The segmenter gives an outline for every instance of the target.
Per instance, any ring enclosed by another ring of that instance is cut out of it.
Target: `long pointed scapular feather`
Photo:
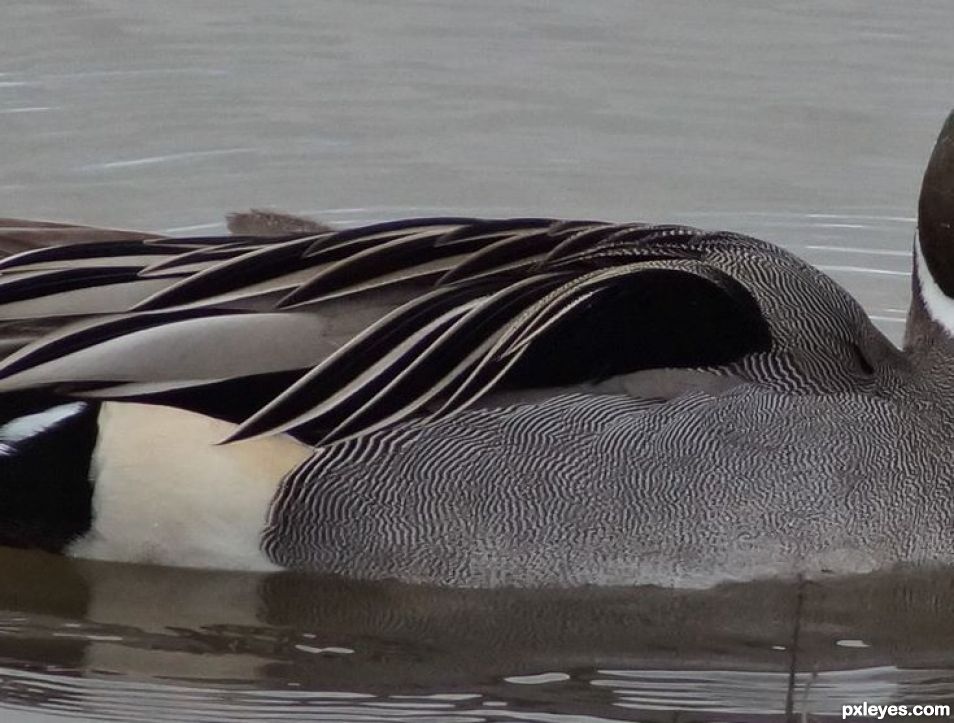
[[[815,333],[774,304],[776,280],[808,268],[795,257],[769,244],[734,234],[714,234],[683,226],[538,219],[446,218],[404,220],[339,231],[306,232],[280,237],[204,237],[177,239],[138,237],[27,252],[0,260],[0,320],[28,318],[30,309],[55,328],[0,362],[0,389],[46,386],[99,399],[138,397],[215,411],[214,394],[234,394],[246,383],[255,406],[240,419],[232,440],[285,432],[316,444],[330,444],[391,426],[457,413],[491,393],[585,384],[665,363],[695,369],[736,362],[756,353],[786,353],[810,344]],[[101,315],[57,328],[55,320],[73,313]],[[11,348],[31,337],[15,323],[10,328]],[[844,366],[837,348],[825,363]]]

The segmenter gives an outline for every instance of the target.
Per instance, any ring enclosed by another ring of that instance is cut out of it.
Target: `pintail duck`
[[[665,583],[695,585],[754,576],[864,571],[894,563],[954,562],[954,113],[944,126],[925,173],[914,254],[913,298],[903,352],[890,344],[848,294],[824,274],[769,242],[683,226],[538,219],[419,218],[338,231],[307,227],[219,238],[172,238],[102,231],[100,240],[26,250],[0,260],[0,328],[9,340],[0,368],[0,542],[81,556],[186,565],[305,569],[354,576],[465,586]],[[46,228],[62,244],[90,231]]]

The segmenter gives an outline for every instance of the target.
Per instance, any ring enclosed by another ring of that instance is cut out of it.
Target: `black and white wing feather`
[[[46,387],[64,394],[171,404],[225,418],[239,425],[233,439],[283,432],[323,445],[417,419],[448,416],[496,393],[571,388],[656,369],[694,369],[773,387],[787,393],[829,393],[864,386],[879,363],[895,359],[896,351],[874,328],[855,301],[827,277],[777,246],[735,234],[706,232],[691,227],[538,219],[491,220],[437,218],[406,220],[341,231],[314,229],[286,236],[177,239],[129,238],[28,251],[0,260],[0,320],[88,317],[60,327],[0,362],[0,390]]]

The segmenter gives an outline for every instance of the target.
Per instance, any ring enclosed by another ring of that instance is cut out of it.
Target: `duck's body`
[[[791,254],[753,238],[675,226],[520,220],[423,219],[337,232],[297,227],[285,238],[149,239],[34,251],[0,261],[0,312],[13,348],[24,343],[13,331],[40,337],[0,362],[0,393],[28,400],[6,414],[12,470],[0,490],[1,541],[89,556],[179,564],[270,568],[291,567],[356,576],[459,585],[703,583],[770,574],[865,571],[899,562],[954,562],[954,114],[941,134],[922,189],[914,294],[905,351],[889,344],[844,289]],[[86,435],[66,476],[51,476],[43,446],[78,431]],[[69,505],[50,519],[49,482],[74,491]]]

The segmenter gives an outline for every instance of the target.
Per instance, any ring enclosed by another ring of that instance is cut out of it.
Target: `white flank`
[[[14,419],[0,427],[0,455],[9,455],[15,445],[51,428],[66,419],[74,415],[83,409],[83,403],[75,402],[57,406],[37,413],[27,415]]]
[[[923,256],[919,237],[915,244],[915,260],[920,291],[925,308],[932,319],[944,328],[949,335],[954,336],[954,301],[943,292],[934,279]]]
[[[286,437],[274,437],[216,446],[217,442],[234,430],[234,425],[170,407],[121,403],[104,403],[99,418],[99,433],[91,470],[94,486],[92,530],[69,547],[69,554],[79,557],[184,566],[263,570],[278,569],[261,553],[260,538],[270,503],[283,476],[311,455],[311,449]]]

